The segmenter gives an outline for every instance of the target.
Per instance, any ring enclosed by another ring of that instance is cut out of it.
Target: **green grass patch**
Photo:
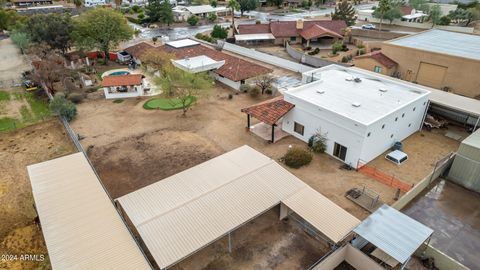
[[[6,92],[2,91],[0,91],[0,101],[6,101],[10,100],[10,94]]]
[[[145,109],[150,110],[154,109],[169,110],[175,110],[182,109],[183,106],[181,100],[179,99],[156,98],[155,98],[148,100],[143,106]],[[192,96],[188,97],[186,105],[187,107],[193,104],[196,100],[196,98]]]
[[[17,130],[15,129],[20,128],[24,126],[16,119],[8,117],[3,117],[5,118],[0,118],[0,132],[7,132]]]
[[[0,96],[1,105],[5,106],[11,100],[27,102],[28,104],[23,104],[18,110],[20,117],[17,118],[7,117],[0,118],[0,132],[6,132],[13,131],[31,124],[44,121],[52,115],[50,111],[48,101],[43,98],[37,98],[34,93],[15,93],[9,95],[8,100],[4,98],[6,97],[2,93],[4,100]]]
[[[121,103],[125,100],[121,99],[117,99],[112,102],[114,103]]]
[[[35,97],[33,93],[26,93],[24,96],[27,102],[29,103],[31,111],[32,112],[34,121],[37,121],[42,120],[51,116],[51,110],[50,112],[48,101],[45,99],[40,99],[36,97]]]

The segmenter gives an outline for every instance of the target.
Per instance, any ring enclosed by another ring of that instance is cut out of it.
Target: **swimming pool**
[[[108,76],[112,76],[127,75],[131,73],[128,71],[115,71],[117,72],[113,72],[108,75]]]

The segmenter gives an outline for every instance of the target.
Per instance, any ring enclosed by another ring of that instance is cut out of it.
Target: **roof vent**
[[[355,79],[352,77],[348,77],[344,79],[347,81],[352,81]]]
[[[356,77],[355,79],[354,77],[354,81],[357,83],[360,83],[362,80],[360,78]]]
[[[353,102],[352,105],[354,107],[359,107],[362,105],[358,102]]]
[[[379,88],[379,91],[382,92],[386,92],[389,91],[385,88]]]
[[[325,92],[325,90],[316,90],[316,93],[320,94],[324,94]]]

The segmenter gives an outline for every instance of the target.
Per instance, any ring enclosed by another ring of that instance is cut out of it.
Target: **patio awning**
[[[251,106],[246,108],[241,109],[241,111],[269,125],[273,125],[277,122],[287,113],[292,109],[295,105],[288,102],[283,99],[283,95]]]
[[[365,239],[402,264],[406,263],[411,256],[432,234],[433,230],[393,208],[385,204],[367,218],[359,225],[353,231]]]
[[[225,61],[216,61],[204,55],[194,57],[177,60],[172,60],[173,65],[176,67],[188,72],[192,73],[196,73],[208,71],[220,68],[222,66],[225,64]]]
[[[243,34],[235,35],[235,40],[238,41],[244,41],[263,40],[273,40],[276,38],[270,33],[261,33],[257,34]]]

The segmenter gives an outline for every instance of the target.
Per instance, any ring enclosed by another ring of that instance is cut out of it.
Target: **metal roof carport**
[[[377,247],[397,261],[402,264],[402,270],[412,255],[432,234],[433,230],[393,208],[385,204],[369,216],[359,225],[353,230],[359,236]]]
[[[38,213],[52,268],[61,270],[66,269],[152,269],[140,250],[88,162],[82,152],[28,166],[27,168],[31,183],[36,209]]]
[[[227,153],[117,199],[122,209],[142,239],[158,266],[163,269],[169,267],[224,236],[229,235],[232,231],[269,210],[308,186],[273,160],[247,146],[243,146]],[[300,213],[306,215],[306,219],[316,221],[313,225],[322,224],[321,213],[333,213],[342,218],[350,214],[340,208],[332,208],[333,203],[327,203],[323,196],[313,190],[307,192],[311,200],[325,202],[310,213]],[[322,233],[335,239],[344,238],[331,226],[318,226]],[[349,223],[346,227],[355,227],[360,221],[350,217],[343,220],[323,219],[323,223],[342,222]],[[290,205],[296,209],[293,205],[301,198],[292,198]]]

